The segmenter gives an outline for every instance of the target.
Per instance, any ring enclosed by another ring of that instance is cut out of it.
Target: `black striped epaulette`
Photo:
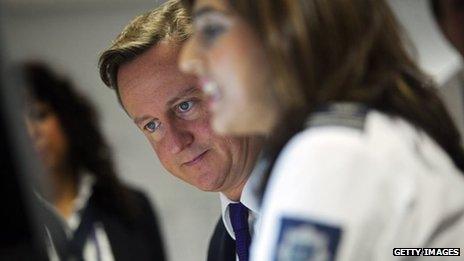
[[[363,130],[366,116],[368,111],[367,107],[361,104],[357,103],[334,103],[319,108],[313,113],[310,116],[306,122],[306,128],[320,127],[325,126],[340,126]]]

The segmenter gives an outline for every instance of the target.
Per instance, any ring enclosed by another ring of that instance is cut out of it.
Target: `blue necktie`
[[[241,203],[233,203],[229,205],[229,214],[233,229],[235,234],[236,244],[236,252],[239,258],[239,261],[248,261],[249,257],[249,249],[251,238],[249,231],[248,218],[248,209]]]

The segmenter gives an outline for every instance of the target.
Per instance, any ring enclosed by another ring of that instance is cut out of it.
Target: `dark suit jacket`
[[[112,253],[116,261],[146,261],[150,260],[159,261],[163,261],[166,259],[161,235],[156,217],[149,201],[145,195],[138,191],[131,189],[127,189],[127,196],[129,200],[130,206],[134,207],[131,216],[126,217],[120,213],[114,211],[110,208],[103,206],[102,199],[107,202],[111,202],[112,198],[104,198],[99,194],[94,192],[90,198],[87,206],[92,209],[93,222],[98,222],[102,224],[110,244]],[[42,209],[46,225],[54,239],[54,243],[61,254],[66,247],[66,237],[63,229],[55,214],[43,207]]]
[[[160,231],[155,213],[149,201],[145,195],[132,189],[128,192],[132,194],[133,204],[139,208],[140,212],[134,222],[130,225],[121,220],[118,216],[103,211],[98,211],[98,218],[103,225],[111,246],[114,257],[116,261],[121,260],[139,261],[150,260],[162,261],[166,259]]]
[[[208,256],[207,261],[236,261],[235,241],[228,233],[224,225],[221,216],[218,221],[213,234],[210,241],[208,252]]]

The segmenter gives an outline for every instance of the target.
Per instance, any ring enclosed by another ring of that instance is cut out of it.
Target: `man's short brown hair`
[[[165,40],[171,41],[178,43],[185,41],[191,34],[191,20],[185,9],[181,5],[179,0],[170,0],[154,9],[133,19],[116,38],[110,47],[101,54],[99,61],[100,76],[103,82],[109,87],[115,89],[119,101],[121,102],[117,84],[117,74],[120,66],[131,61],[152,47]]]

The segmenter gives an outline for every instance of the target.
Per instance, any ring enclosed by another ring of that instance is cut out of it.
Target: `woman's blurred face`
[[[67,167],[66,159],[68,151],[68,142],[57,115],[47,103],[37,102],[33,102],[31,109],[27,112],[26,121],[29,133],[36,149],[45,167],[51,171],[57,170],[64,167]]]
[[[196,74],[200,80],[200,86],[209,99],[209,109],[213,112],[212,123],[213,128],[220,134],[236,135],[251,134],[268,134],[275,124],[278,108],[276,98],[270,86],[270,74],[269,65],[262,44],[253,30],[246,22],[232,11],[224,0],[197,0],[193,9],[194,33],[184,46],[180,60],[180,68],[188,73]]]

